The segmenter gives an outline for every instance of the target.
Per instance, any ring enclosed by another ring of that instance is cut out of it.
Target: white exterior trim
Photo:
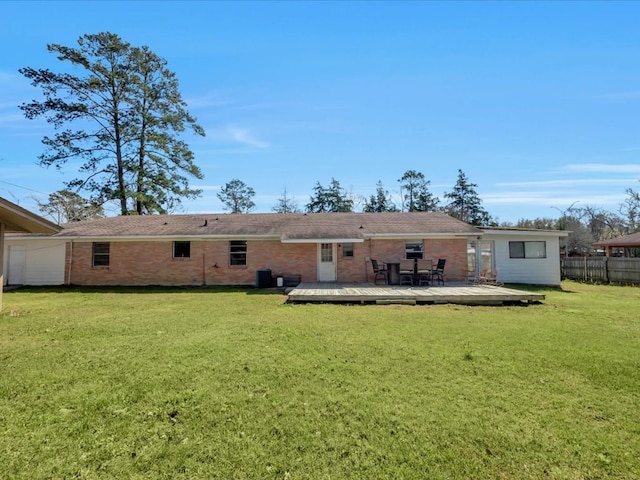
[[[398,234],[363,234],[363,237],[369,239],[392,240],[406,240],[439,239],[454,239],[477,238],[481,236],[481,233],[458,234],[446,233],[408,233],[404,234],[400,233]]]
[[[335,238],[320,239],[314,238],[309,238],[307,239],[282,239],[280,243],[291,244],[305,244],[314,243],[318,244],[325,243],[364,243],[364,239]]]

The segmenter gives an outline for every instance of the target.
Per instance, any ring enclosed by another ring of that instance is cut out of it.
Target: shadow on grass
[[[225,293],[243,293],[249,295],[284,295],[283,289],[259,289],[252,286],[41,286],[26,286],[22,287],[12,287],[3,291],[6,296],[16,292],[27,293],[108,293],[131,294],[186,293],[200,293],[204,294]]]
[[[558,293],[575,293],[574,291],[566,289],[561,286],[556,287],[552,286],[531,285],[527,284],[505,284],[504,286],[511,289],[539,293],[551,292]]]

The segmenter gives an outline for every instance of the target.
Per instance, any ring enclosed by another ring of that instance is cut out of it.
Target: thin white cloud
[[[592,163],[586,163],[584,164],[572,164],[562,167],[561,170],[570,172],[591,173],[629,173],[640,174],[640,164],[614,164]]]
[[[190,109],[208,109],[215,108],[227,111],[259,110],[280,107],[283,105],[275,102],[263,102],[243,103],[233,98],[233,94],[218,92],[209,92],[203,94],[185,98],[186,103]]]
[[[640,91],[636,90],[635,91],[613,92],[605,93],[597,96],[598,98],[613,99],[640,99]]]
[[[221,186],[222,185],[193,185],[193,187],[204,191],[216,191],[220,190]]]
[[[24,122],[26,118],[18,113],[8,113],[6,114],[0,114],[0,124],[8,124],[4,126],[10,127],[14,126],[20,122]],[[3,110],[3,105],[0,104],[0,110]]]
[[[496,186],[503,187],[549,187],[562,188],[593,185],[594,186],[628,186],[630,181],[627,177],[622,179],[575,179],[557,180],[535,181],[509,182],[496,183]]]
[[[208,108],[217,107],[215,108],[230,106],[232,102],[219,93],[208,93],[203,95],[187,98],[185,100],[189,108]]]
[[[198,154],[209,153],[238,153],[238,147],[248,147],[260,149],[270,148],[270,144],[255,137],[250,129],[236,124],[212,127],[204,127],[207,134],[205,138],[199,141],[200,146],[196,148]]]
[[[23,78],[22,76],[12,72],[2,71],[0,69],[0,85],[5,86],[5,84],[15,85],[19,80]]]
[[[624,201],[627,196],[623,193],[606,194],[596,195],[585,195],[587,196],[573,194],[557,195],[549,195],[549,192],[505,192],[503,193],[493,193],[482,195],[483,203],[489,205],[539,205],[552,207],[557,206],[570,205],[577,202],[581,205],[617,205]]]
[[[268,143],[254,138],[249,130],[235,125],[227,126],[227,131],[230,136],[235,142],[254,147],[262,149],[267,148],[270,146]]]

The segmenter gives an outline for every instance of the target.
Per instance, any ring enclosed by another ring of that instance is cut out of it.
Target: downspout
[[[4,278],[3,274],[4,264],[4,247],[5,225],[0,220],[0,311],[2,311],[2,296],[4,285]]]
[[[66,284],[67,286],[71,285],[71,272],[73,260],[73,239],[71,239],[69,243],[69,256],[67,272],[67,277]]]
[[[206,267],[205,254],[203,251],[202,258],[202,285],[205,286],[206,286]]]
[[[364,272],[365,282],[369,282],[368,271],[368,263],[372,257],[372,240],[370,237],[367,241],[369,242],[369,253],[368,257],[365,257],[365,263],[364,261],[365,270]]]

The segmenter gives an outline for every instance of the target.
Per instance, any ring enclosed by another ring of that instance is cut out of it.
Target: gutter
[[[479,232],[457,233],[417,233],[395,234],[364,234],[365,238],[378,239],[403,239],[401,240],[410,239],[452,239],[474,237],[478,237],[483,235],[484,231],[477,231]]]
[[[176,235],[155,235],[151,236],[145,235],[104,235],[80,236],[76,235],[62,236],[54,236],[51,238],[61,239],[67,241],[107,242],[108,241],[151,241],[184,240],[194,241],[201,240],[236,240],[240,239],[245,240],[280,240],[280,236],[270,235],[248,235],[242,234],[226,235],[209,235],[211,236],[175,234]]]
[[[361,238],[303,238],[298,238],[294,239],[281,239],[281,243],[290,244],[300,244],[317,243],[315,244],[324,243],[363,243],[365,239]]]

